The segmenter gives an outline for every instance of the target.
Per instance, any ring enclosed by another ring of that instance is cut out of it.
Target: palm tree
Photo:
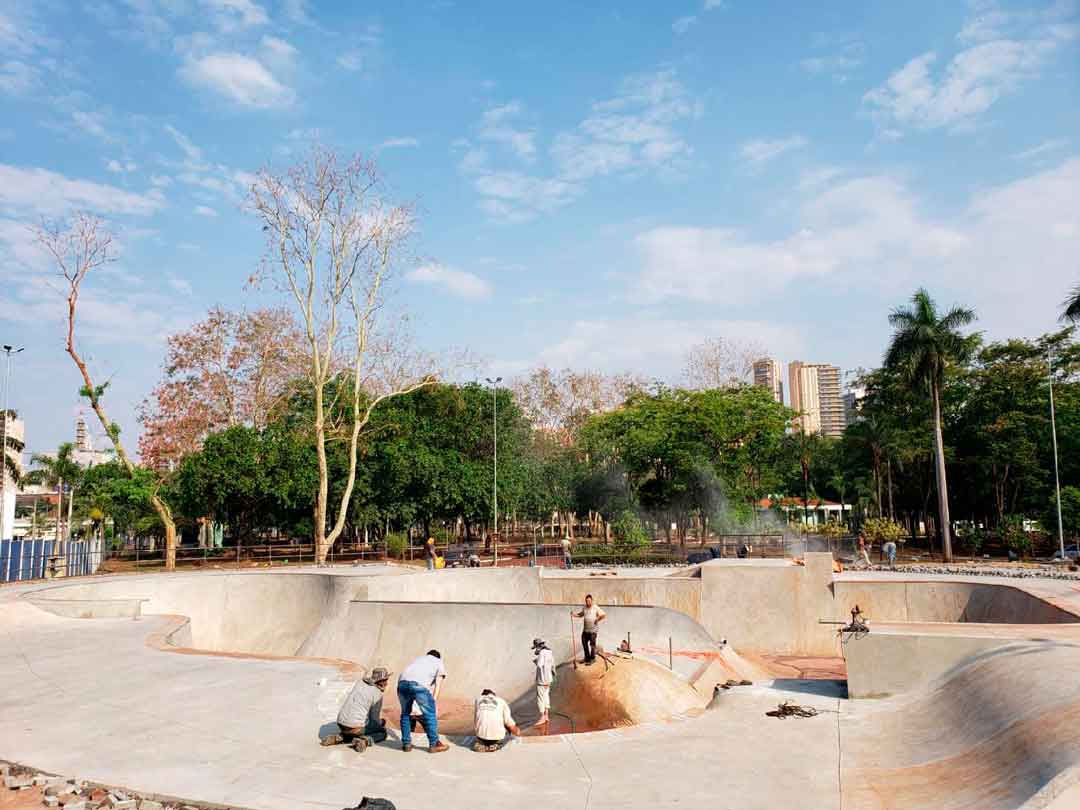
[[[22,481],[22,472],[19,462],[20,455],[24,448],[24,444],[16,437],[4,431],[4,442],[6,446],[6,452],[3,452],[3,466],[17,487]],[[10,409],[6,415],[0,414],[0,422],[5,421],[6,417],[16,418],[16,412]]]
[[[71,514],[75,491],[78,487],[84,473],[83,468],[73,459],[74,445],[69,442],[60,445],[55,456],[34,454],[31,462],[38,467],[27,474],[27,480],[33,483],[43,483],[58,490],[59,496],[57,515],[58,528],[57,535],[58,542],[64,539],[63,532],[59,529],[60,519],[63,514],[63,494],[65,483],[70,490],[67,507],[67,532],[70,533]]]
[[[1066,320],[1080,325],[1080,284],[1077,284],[1070,292],[1064,303],[1064,309],[1062,315],[1062,320]]]
[[[913,388],[925,387],[930,395],[933,417],[940,530],[945,562],[952,562],[952,554],[945,460],[941,422],[941,394],[946,367],[951,363],[963,363],[970,357],[974,348],[973,341],[958,330],[976,319],[972,309],[957,307],[940,316],[936,304],[925,289],[921,288],[913,295],[911,308],[897,308],[888,316],[894,332],[885,356],[885,365],[898,371],[907,385]]]

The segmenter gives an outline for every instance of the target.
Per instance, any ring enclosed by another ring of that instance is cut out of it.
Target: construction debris
[[[806,718],[816,716],[819,712],[811,707],[804,707],[789,701],[785,701],[779,705],[776,710],[766,712],[766,716],[775,717],[779,719],[784,719],[788,717],[793,717]]]

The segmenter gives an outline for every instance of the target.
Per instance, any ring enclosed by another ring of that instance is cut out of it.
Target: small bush
[[[612,528],[616,547],[622,550],[630,550],[640,548],[650,544],[650,539],[648,534],[635,513],[629,510],[624,510],[613,523]]]
[[[408,549],[408,537],[403,533],[398,533],[394,532],[387,535],[386,540],[386,548],[387,556],[403,560]]]
[[[1000,537],[1003,544],[1009,549],[1020,554],[1028,553],[1031,548],[1031,537],[1024,529],[1024,518],[1020,515],[1006,515],[999,527]]]

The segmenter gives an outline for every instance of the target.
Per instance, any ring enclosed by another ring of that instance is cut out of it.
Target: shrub
[[[1020,515],[1006,515],[999,526],[999,530],[1001,541],[1007,548],[1020,554],[1030,551],[1031,547],[1031,539],[1029,535],[1024,529],[1024,518]]]
[[[893,519],[883,518],[870,518],[863,522],[863,531],[869,541],[876,543],[893,542],[902,543],[905,537],[905,533],[903,527]]]
[[[836,538],[844,536],[849,533],[847,528],[843,523],[837,522],[826,522],[820,529],[820,533],[825,536],[831,538]]]
[[[627,550],[639,548],[649,545],[650,541],[649,535],[634,512],[630,510],[623,510],[612,524],[612,528],[616,547],[622,550]]]
[[[403,559],[408,549],[408,539],[406,534],[393,532],[386,535],[386,552],[388,557]]]

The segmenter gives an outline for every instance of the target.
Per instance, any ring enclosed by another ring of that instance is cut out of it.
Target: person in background
[[[883,550],[888,564],[890,568],[895,568],[895,563],[897,551],[897,546],[894,540],[889,540],[883,544]]]
[[[542,725],[549,722],[550,699],[550,688],[555,679],[555,667],[553,654],[545,641],[540,638],[535,638],[532,643],[534,653],[536,698],[538,717],[537,725]]]
[[[480,697],[476,700],[474,709],[475,741],[472,749],[477,752],[492,752],[498,750],[507,732],[516,737],[520,735],[520,731],[513,718],[508,703],[489,689],[484,689]]]
[[[858,550],[865,564],[868,568],[873,567],[868,554],[868,548],[865,536],[861,531],[858,536]]]
[[[563,556],[564,568],[568,570],[572,567],[572,544],[569,538],[564,537],[561,542]]]
[[[425,558],[427,570],[431,571],[435,570],[436,554],[435,543],[434,538],[430,537],[426,540],[425,549]]]
[[[384,693],[391,673],[383,667],[375,667],[364,679],[356,683],[347,696],[337,716],[338,733],[321,738],[321,746],[331,746],[341,744],[351,744],[356,752],[361,753],[368,747],[386,739],[385,720],[380,717],[382,709]]]
[[[397,689],[401,712],[400,718],[402,742],[402,750],[406,752],[411,751],[412,720],[411,716],[413,705],[418,704],[422,713],[423,725],[429,741],[429,753],[445,752],[450,747],[439,740],[436,705],[443,682],[447,675],[439,650],[429,650],[428,653],[416,659],[405,668],[399,677]]]
[[[584,620],[581,638],[584,654],[584,663],[591,666],[597,655],[597,644],[598,626],[606,617],[606,613],[594,604],[592,594],[585,596],[585,605],[583,609],[577,612],[571,611],[571,615]]]

